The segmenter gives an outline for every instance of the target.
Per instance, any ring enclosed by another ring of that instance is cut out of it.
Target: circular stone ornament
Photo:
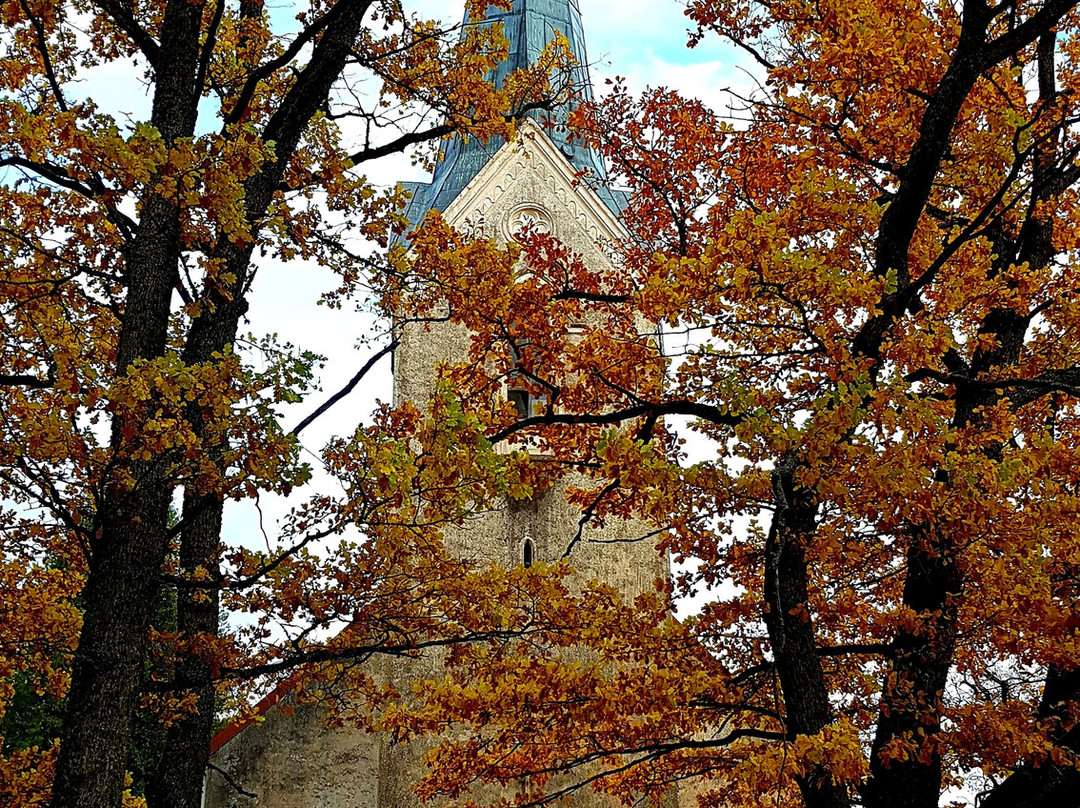
[[[508,240],[518,241],[522,232],[527,230],[534,233],[543,234],[550,234],[552,230],[552,220],[547,211],[535,204],[518,205],[510,211],[505,220],[505,234]]]

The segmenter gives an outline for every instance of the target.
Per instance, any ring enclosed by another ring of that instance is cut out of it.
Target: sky
[[[748,85],[747,75],[741,70],[736,50],[716,39],[706,40],[693,50],[686,48],[688,21],[678,0],[579,0],[585,31],[593,86],[602,95],[606,78],[621,76],[632,91],[639,92],[648,86],[667,86],[696,97],[719,110],[724,107],[724,87]],[[319,296],[333,285],[333,278],[319,267],[297,263],[281,264],[262,260],[251,299],[248,330],[253,333],[276,332],[281,339],[327,357],[320,374],[322,391],[285,410],[283,427],[291,428],[352,377],[382,343],[386,324],[348,307],[336,311],[317,305]],[[393,400],[389,360],[384,360],[357,389],[302,434],[307,459],[318,470],[320,449],[332,435],[349,433],[368,418],[378,402]],[[92,70],[83,80],[80,95],[91,96],[100,107],[132,123],[149,117],[149,99],[137,79],[141,70],[121,62]],[[247,502],[227,508],[224,530],[229,540],[256,546],[264,545],[263,530],[273,539],[273,522],[300,501],[264,497],[258,508]],[[400,181],[430,179],[404,155],[380,161],[369,168],[369,180],[389,187]],[[405,0],[405,9],[456,24],[463,16],[463,0]],[[271,0],[267,5],[276,21],[292,28],[293,4],[286,0]],[[216,129],[219,122],[206,115],[199,128]]]
[[[748,84],[747,76],[740,66],[736,50],[716,39],[706,40],[693,49],[686,48],[689,20],[684,15],[684,5],[674,0],[579,0],[585,30],[592,81],[597,92],[602,94],[605,78],[621,76],[632,91],[639,92],[649,86],[667,86],[696,97],[719,110],[725,104],[724,88]],[[280,338],[328,358],[320,374],[322,390],[286,411],[284,426],[289,429],[353,377],[376,349],[362,340],[384,334],[386,324],[351,309],[330,310],[315,304],[333,279],[316,267],[265,263],[260,267],[249,313],[251,331],[276,331]],[[332,435],[351,433],[358,423],[365,421],[379,401],[393,400],[389,360],[385,360],[347,397],[303,433],[302,440],[309,461],[317,471],[319,450]],[[265,497],[257,510],[250,502],[231,507],[226,514],[225,530],[230,539],[258,546],[263,544],[263,529],[273,539],[273,522],[296,503]],[[416,168],[405,155],[379,162],[368,174],[373,181],[390,185],[403,180],[426,180],[430,177]],[[406,0],[406,8],[435,18],[457,22],[463,14],[462,0]]]

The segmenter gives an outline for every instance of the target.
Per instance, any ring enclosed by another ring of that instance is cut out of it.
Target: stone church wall
[[[353,728],[326,728],[317,706],[298,706],[290,715],[276,708],[268,711],[262,724],[247,726],[215,756],[214,764],[228,773],[235,784],[256,797],[245,796],[214,770],[208,776],[204,803],[206,808],[385,808],[397,803],[380,801],[378,791],[380,780],[379,772],[383,743],[379,737]]]

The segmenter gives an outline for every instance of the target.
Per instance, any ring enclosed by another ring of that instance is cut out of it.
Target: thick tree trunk
[[[152,460],[133,460],[128,453],[140,440],[141,414],[117,415],[111,443],[120,468],[136,482],[113,481],[97,505],[97,533],[92,545],[84,603],[84,619],[75,658],[52,797],[53,808],[118,806],[126,769],[131,716],[138,699],[148,622],[157,585],[156,578],[164,562],[171,490],[168,457],[160,456]],[[162,356],[177,260],[175,210],[155,200],[145,208],[138,244],[127,264],[131,285],[125,307],[124,325],[118,360],[118,376],[137,359]]]
[[[871,777],[864,789],[866,808],[937,808],[942,786],[942,760],[933,742],[941,727],[943,691],[952,666],[958,633],[957,606],[966,585],[956,557],[967,538],[956,539],[952,525],[933,522],[914,527],[906,561],[907,570],[902,603],[915,616],[914,626],[899,631],[893,642],[893,661],[883,684],[881,708],[870,763]],[[967,372],[971,379],[1005,374],[1019,359],[1029,318],[1011,309],[995,309],[987,313],[979,333],[991,347],[977,351]],[[995,272],[1004,271],[1012,261],[1050,261],[1049,228],[1032,217],[1025,223],[1015,241],[1008,241],[1001,232],[994,233],[997,255]],[[976,384],[958,384],[951,427],[960,433],[978,428],[982,410],[1001,401],[1002,392]],[[995,445],[978,450],[997,461],[1003,446]],[[946,490],[951,486],[948,474],[940,469],[936,481]],[[903,752],[897,759],[890,753],[898,748]]]
[[[1080,807],[1080,772],[1073,766],[1047,761],[1025,763],[983,798],[980,804],[984,808],[1041,808],[1045,806]],[[1080,726],[1075,725],[1075,714],[1070,705],[1080,701],[1080,669],[1065,670],[1051,665],[1047,672],[1042,696],[1036,719],[1052,742],[1074,752],[1080,751]],[[1045,267],[1054,257],[1053,220],[1049,218],[1041,220],[1033,216],[1026,220],[1020,234],[1016,261],[1038,267]],[[1007,363],[1019,357],[1023,335],[1029,321],[1010,310],[997,312],[993,326],[1002,336],[997,353],[988,357],[985,364]],[[1037,148],[1034,170],[1034,196],[1048,202],[1053,196],[1051,189],[1055,180],[1060,134],[1056,131]],[[1055,62],[1056,34],[1050,33],[1040,39],[1038,47],[1038,79],[1040,99],[1049,105],[1057,98]]]
[[[824,675],[814,635],[813,621],[808,600],[808,573],[804,544],[814,532],[816,515],[810,492],[794,488],[792,481],[793,471],[781,467],[774,475],[776,510],[766,543],[764,591],[766,602],[764,618],[784,699],[785,717],[789,737],[816,734],[833,721]],[[806,808],[846,808],[850,802],[846,789],[833,783],[827,771],[823,769],[797,778]]]
[[[116,510],[102,518],[84,597],[85,618],[76,655],[61,737],[61,751],[54,783],[52,805],[58,808],[116,808],[120,803],[127,764],[132,713],[137,702],[145,650],[145,637],[156,586],[155,570],[160,569],[165,550],[165,531],[170,495],[169,488],[150,484],[137,488],[118,505],[110,504]],[[142,464],[141,477],[151,484],[155,473],[151,464]]]
[[[362,26],[371,0],[341,0],[341,15],[324,33],[309,62],[266,126],[263,139],[274,142],[276,159],[244,183],[247,223],[256,233],[305,129],[339,77]],[[147,795],[150,808],[201,808],[203,777],[208,764],[215,703],[211,672],[206,659],[188,658],[178,668],[179,678],[197,693],[199,712],[176,723],[168,732],[167,753],[162,759],[155,780]],[[239,322],[247,308],[245,294],[251,279],[252,246],[243,247],[224,237],[213,253],[234,280],[227,288],[208,290],[210,303],[192,325],[182,359],[189,365],[209,362],[235,340]],[[219,492],[205,492],[189,487],[185,492],[181,553],[182,572],[189,575],[201,567],[215,580],[219,579],[219,548],[223,501]],[[196,590],[182,589],[178,604],[179,630],[187,636],[198,633],[219,634],[217,590],[198,596]],[[207,435],[207,426],[195,412],[191,414],[192,428],[201,439]],[[220,459],[222,447],[205,447]]]
[[[171,488],[167,457],[136,461],[128,453],[139,442],[142,416],[152,413],[153,400],[143,410],[115,416],[111,446],[119,469],[135,481],[133,485],[120,477],[110,482],[97,506],[97,533],[93,542],[84,599],[84,618],[75,659],[52,795],[52,808],[115,808],[121,803],[133,712],[138,702],[147,631],[159,572],[164,562]],[[127,289],[115,373],[122,378],[135,360],[159,358],[164,353],[180,250],[178,211],[173,201],[155,196],[152,185],[143,201],[138,230],[126,256]],[[168,146],[194,131],[197,99],[193,93],[203,3],[173,0],[167,5],[163,20],[152,121]]]
[[[952,662],[957,630],[955,607],[950,599],[959,593],[962,583],[950,542],[927,531],[914,536],[908,554],[903,604],[916,615],[917,623],[914,628],[902,630],[893,642],[894,660],[883,687],[882,704],[870,761],[871,779],[864,792],[867,808],[936,808],[939,799],[942,777],[942,759],[933,745],[934,737],[940,730],[941,698]],[[883,757],[883,751],[894,746],[904,747],[904,754],[898,759]]]

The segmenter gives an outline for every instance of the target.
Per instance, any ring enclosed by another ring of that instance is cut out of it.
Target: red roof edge
[[[293,689],[294,682],[291,677],[282,681],[269,693],[257,703],[254,714],[231,722],[212,737],[210,745],[210,754],[214,755],[226,744],[248,726],[256,722],[257,717],[265,715],[288,692]]]

